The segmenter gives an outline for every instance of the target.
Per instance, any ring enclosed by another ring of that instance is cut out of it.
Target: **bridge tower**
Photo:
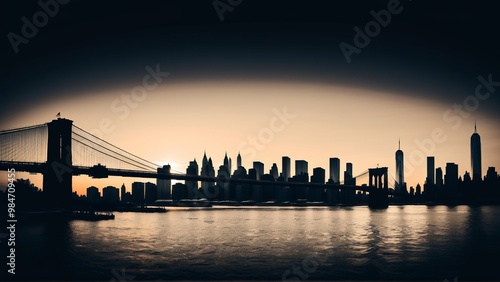
[[[384,209],[388,207],[388,167],[383,167],[381,168],[377,168],[369,169],[369,188],[370,186],[368,204],[370,208],[379,209]]]
[[[48,139],[47,160],[45,170],[43,177],[43,189],[48,203],[54,207],[66,208],[70,206],[72,195],[72,172],[73,168],[72,163],[72,139],[72,127],[73,121],[63,118],[59,118],[47,124],[48,128]]]

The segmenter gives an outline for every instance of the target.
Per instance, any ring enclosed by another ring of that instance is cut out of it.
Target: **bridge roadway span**
[[[109,176],[115,176],[141,178],[161,179],[195,181],[200,181],[224,183],[225,182],[243,184],[264,185],[304,187],[319,187],[329,189],[351,189],[368,192],[375,188],[367,186],[344,185],[338,184],[328,184],[305,182],[285,182],[245,179],[232,177],[229,179],[197,175],[175,174],[163,174],[151,171],[143,171],[116,169],[101,167],[97,170],[96,167],[73,166],[72,168],[60,166],[61,173],[66,173],[71,172],[73,176],[84,175],[88,175],[95,178],[106,178]],[[54,169],[45,163],[18,162],[0,161],[0,170],[6,170],[13,168],[17,171],[22,171],[32,173],[43,173],[48,169]],[[389,189],[389,194],[397,194]]]

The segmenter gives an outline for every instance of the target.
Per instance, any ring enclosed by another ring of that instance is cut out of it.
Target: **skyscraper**
[[[190,180],[186,180],[185,183],[185,187],[183,186],[177,186],[178,192],[177,190],[178,195],[180,195],[184,192],[180,192],[178,191],[183,191],[184,188],[186,188],[186,197],[184,198],[194,198],[197,193],[198,189],[198,181]],[[196,159],[192,160],[194,161],[190,161],[189,165],[186,170],[186,174],[189,175],[193,175],[197,176],[198,174],[198,165]],[[174,197],[173,186],[172,189],[172,200]]]
[[[103,188],[103,201],[106,203],[115,203],[115,204],[119,202],[119,189],[115,187],[111,186],[106,186],[108,187]]]
[[[258,161],[254,161],[253,164],[253,168],[255,169],[257,177],[257,181],[258,179],[259,181],[264,173],[264,164],[262,162]]]
[[[126,188],[124,184],[125,183],[123,183],[120,189],[121,193],[121,201],[125,201],[126,195]]]
[[[308,187],[308,198],[307,196],[308,201],[313,202],[318,202],[323,201],[323,193],[324,189],[320,187]],[[313,174],[311,177],[311,183],[315,183],[324,184],[325,182],[325,169],[324,169],[320,167],[317,167],[313,169]]]
[[[400,148],[400,141],[398,141],[398,149],[395,154],[396,164],[396,181],[395,186],[396,190],[400,190],[403,189],[404,185],[404,156],[403,152]]]
[[[226,151],[225,156],[223,162],[223,166],[224,166],[228,175],[232,174],[231,173],[231,167],[229,159],[227,156],[227,152]]]
[[[98,202],[100,198],[100,194],[98,188],[94,186],[90,186],[92,187],[88,187],[86,193],[87,191],[86,195],[89,202],[94,202],[92,203]]]
[[[144,185],[146,185],[142,182],[133,182],[132,185],[132,202],[136,204],[143,204],[144,202]]]
[[[169,179],[163,179],[157,178],[156,182],[157,188],[157,199],[167,199],[171,198],[171,180]],[[162,167],[157,168],[158,175],[159,174],[170,174],[171,166],[169,165],[165,165]]]
[[[172,187],[172,200],[177,201],[181,199],[187,199],[189,198],[188,194],[187,187],[185,184],[179,183],[175,183]]]
[[[204,155],[202,161],[202,168],[204,167],[208,164],[208,160],[206,155],[206,151],[204,151]]]
[[[283,178],[286,183],[291,176],[291,161],[289,157],[285,156],[283,156],[282,159],[282,176]]]
[[[437,167],[439,168],[436,168],[436,185],[438,188],[442,188],[443,184],[443,172],[441,167]]]
[[[334,183],[339,183],[340,181],[340,159],[335,157],[336,158],[330,158],[329,162],[330,168],[330,178],[328,179],[332,179]]]
[[[480,180],[482,179],[482,175],[481,148],[481,143],[479,134],[477,132],[476,123],[474,127],[474,132],[471,137],[470,143],[471,147],[471,164],[472,176],[473,180]]]
[[[434,175],[435,171],[435,158],[432,156],[428,156],[427,159],[427,174],[426,183],[431,185],[435,184],[435,179]]]
[[[304,160],[296,160],[295,163],[295,171],[296,169],[295,175],[308,174],[308,162]]]
[[[200,173],[201,176],[215,177],[215,171],[211,157],[207,160],[206,154],[204,154],[203,160],[203,164]],[[213,181],[203,181],[201,185],[203,189],[207,189],[215,184]]]
[[[149,182],[145,183],[145,198],[144,198],[146,203],[154,203],[157,199],[158,192],[157,191],[157,185],[153,183]]]
[[[347,175],[349,179],[352,179],[353,177],[353,164],[349,162],[347,163],[346,164],[346,170],[344,174],[345,178],[344,179],[345,182],[347,180],[347,176],[346,178]]]
[[[500,183],[499,179],[498,174],[496,171],[495,167],[488,167],[486,175],[484,179],[484,181],[486,185],[486,187],[491,188],[489,187],[493,188],[494,187],[496,183]]]
[[[454,163],[447,163],[445,168],[446,172],[445,177],[445,185],[448,190],[455,190],[458,186],[458,180],[459,176],[458,171],[458,165]]]
[[[229,183],[224,180],[229,180],[230,178],[230,174],[226,166],[225,165],[221,165],[217,173],[217,185],[220,189],[218,192],[209,190],[204,190],[205,194],[209,199],[213,199],[217,197],[218,196],[219,198],[227,200],[229,197]]]
[[[324,169],[320,167],[317,167],[313,169],[313,174],[311,177],[311,182],[314,183],[324,184],[325,182],[325,169]]]
[[[240,153],[238,153],[237,160],[237,169],[241,167],[242,165],[242,159]]]
[[[356,191],[353,189],[341,189],[340,195],[340,199],[342,203],[347,204],[353,204],[355,203]],[[349,162],[347,163],[346,164],[346,169],[344,172],[344,184],[347,185],[356,185],[356,178],[353,177],[353,164]]]
[[[271,168],[269,173],[273,178],[273,180],[276,180],[278,177],[278,168],[276,163],[273,163],[272,167]]]

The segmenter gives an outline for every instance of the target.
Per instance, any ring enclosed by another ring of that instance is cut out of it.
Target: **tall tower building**
[[[215,176],[215,171],[211,157],[205,163],[206,156],[206,154],[203,159],[203,161],[205,164],[206,165],[202,166],[200,174],[202,176],[208,176],[214,178]],[[202,187],[203,189],[207,189],[215,184],[213,181],[203,181],[202,183]]]
[[[350,176],[348,177],[351,178],[353,177],[353,164],[349,162],[350,163],[346,163],[346,168],[345,175],[346,173]]]
[[[472,176],[473,180],[481,180],[482,178],[482,169],[481,164],[482,166],[481,155],[481,143],[479,133],[478,135],[477,130],[476,123],[474,127],[474,132],[471,137],[470,146],[471,144],[471,164]]]
[[[223,166],[225,167],[226,171],[228,174],[229,176],[231,172],[231,167],[229,159],[227,156],[227,152],[226,151],[225,156],[223,162]]]
[[[123,183],[120,189],[121,195],[121,201],[125,201],[126,197],[126,188],[124,184],[125,183]]]
[[[94,186],[90,186],[92,187],[88,187],[86,191],[87,193],[86,192],[87,199],[91,202],[95,203],[99,201],[100,199],[100,194],[98,188]]]
[[[157,199],[161,200],[162,199],[170,199],[171,197],[171,180],[169,179],[158,179],[156,180],[157,192]],[[157,170],[158,174],[170,174],[171,169],[171,165],[164,165],[163,167],[159,167]]]
[[[242,165],[242,159],[240,153],[238,153],[237,160],[237,169],[241,167]]]
[[[308,187],[307,190],[307,197],[308,201],[313,202],[319,202],[323,201],[323,191],[324,189],[320,187]],[[313,169],[313,174],[311,177],[311,183],[315,183],[324,184],[325,182],[325,169],[321,168],[322,167],[318,167]]]
[[[403,189],[404,185],[404,156],[403,152],[400,148],[400,139],[398,142],[398,149],[395,154],[396,166],[396,181],[395,185],[397,191]]]
[[[353,189],[341,189],[340,195],[340,199],[342,203],[347,204],[353,204],[355,203],[356,191]],[[349,162],[347,163],[346,164],[346,169],[344,172],[344,184],[347,185],[356,185],[356,178],[353,177],[353,164]]]
[[[133,182],[132,185],[132,202],[136,204],[144,204],[145,194],[145,189],[144,191],[145,185],[145,183],[141,182]]]
[[[443,172],[441,167],[437,167],[439,168],[436,168],[436,185],[438,188],[442,188],[443,186]]]
[[[427,159],[427,174],[426,183],[431,185],[435,184],[435,179],[434,175],[435,171],[435,160],[434,156],[428,156]]]
[[[332,179],[334,183],[339,183],[340,181],[340,159],[338,158],[330,158],[329,162],[330,168],[330,178],[328,179]]]
[[[188,180],[185,181],[185,182],[188,198],[192,198],[197,194],[198,188],[198,181]],[[196,159],[192,160],[194,161],[190,161],[189,165],[186,170],[186,174],[188,175],[192,175],[197,176],[198,174],[198,170],[199,168]],[[173,187],[172,189],[172,197],[173,195]]]
[[[278,168],[276,163],[273,163],[272,167],[271,168],[269,173],[273,178],[273,180],[276,180],[278,177]]]
[[[204,167],[208,164],[208,160],[206,155],[206,151],[204,151],[204,155],[202,161],[202,168]]]
[[[308,162],[304,160],[296,160],[295,163],[295,171],[296,169],[295,175],[308,174]]]
[[[148,182],[146,183],[145,184],[145,203],[154,203],[157,199],[158,192],[157,185],[153,183],[149,182]]]
[[[264,164],[262,162],[258,161],[254,161],[253,163],[253,167],[256,171],[257,175],[257,180],[260,180],[262,176],[263,174],[264,176]]]
[[[458,188],[458,180],[459,176],[458,171],[458,165],[454,163],[447,163],[446,166],[445,171],[446,169],[445,180],[444,185],[446,186],[447,190],[454,190]]]
[[[283,177],[285,182],[288,182],[288,180],[291,176],[291,161],[289,157],[285,156],[283,156],[282,159],[282,177]]]

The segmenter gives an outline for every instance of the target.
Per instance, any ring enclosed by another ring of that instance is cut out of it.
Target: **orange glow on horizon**
[[[66,118],[73,120],[76,125],[90,132],[99,133],[107,141],[134,154],[160,164],[170,163],[175,171],[184,172],[189,162],[195,158],[200,165],[204,150],[212,157],[216,171],[221,163],[226,151],[236,167],[236,155],[241,152],[244,166],[249,169],[254,161],[263,161],[266,173],[275,162],[281,173],[281,156],[289,156],[292,160],[292,175],[296,159],[306,159],[309,163],[309,173],[315,167],[323,167],[329,176],[328,161],[329,157],[339,157],[341,161],[341,176],[345,168],[345,162],[354,163],[354,176],[371,167],[388,166],[390,174],[395,175],[395,151],[401,138],[401,148],[405,154],[405,180],[409,187],[425,183],[426,162],[417,160],[418,152],[436,157],[436,167],[444,168],[447,162],[458,162],[460,175],[470,170],[469,138],[473,131],[474,118],[478,123],[478,132],[481,136],[483,155],[483,173],[490,166],[500,167],[500,130],[494,121],[475,112],[456,130],[441,117],[450,106],[405,95],[323,84],[279,82],[230,82],[167,83],[150,92],[144,100],[136,102],[134,108],[130,107],[127,114],[113,110],[112,104],[130,89],[124,88],[119,90],[92,94],[75,92],[74,98],[60,101],[52,101],[41,106],[34,106],[13,117],[4,126],[12,128],[51,121],[50,113],[60,112]],[[95,186],[101,189],[109,185],[120,187],[124,182],[129,192],[135,179],[114,177],[107,179],[94,179],[83,175],[73,178],[73,190],[84,195],[88,186]],[[446,137],[444,142],[435,143],[432,148],[422,148],[421,144],[432,137],[432,131],[437,128],[441,129]],[[105,133],[100,126],[103,119],[111,121],[111,127]],[[41,176],[26,175],[41,188]],[[293,116],[284,121],[282,116],[285,112]],[[156,179],[143,179],[144,183]]]

